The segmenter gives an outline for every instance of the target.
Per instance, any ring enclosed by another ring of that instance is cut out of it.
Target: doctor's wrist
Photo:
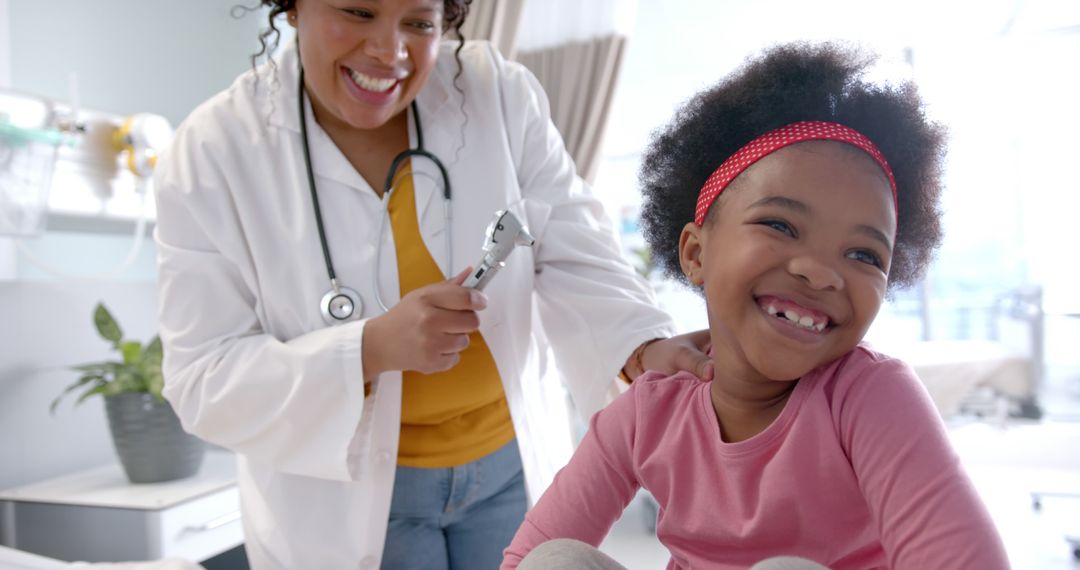
[[[363,373],[363,383],[368,384],[374,381],[379,375],[387,370],[383,361],[378,339],[384,338],[381,329],[380,316],[369,320],[365,325],[361,341],[361,357]]]
[[[646,341],[635,348],[620,371],[619,377],[629,383],[646,371],[643,363],[643,359],[645,352],[650,345],[664,339],[659,337]]]

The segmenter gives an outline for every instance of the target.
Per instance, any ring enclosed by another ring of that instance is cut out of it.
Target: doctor
[[[647,368],[712,375],[702,334],[671,338],[671,319],[657,309],[647,284],[623,261],[602,208],[579,178],[549,117],[546,98],[533,76],[483,43],[441,43],[445,32],[461,29],[469,0],[266,0],[271,26],[261,41],[276,33],[274,17],[284,13],[299,38],[279,59],[244,74],[188,116],[156,171],[161,336],[165,344],[165,394],[189,432],[236,451],[248,555],[254,569],[425,568],[496,568],[522,517],[572,451],[562,391],[543,378],[548,344],[578,411],[587,417],[604,405],[617,373],[632,377]],[[480,260],[484,229],[496,211],[508,209],[526,223],[537,244],[516,249],[484,292],[461,286],[470,265]]]

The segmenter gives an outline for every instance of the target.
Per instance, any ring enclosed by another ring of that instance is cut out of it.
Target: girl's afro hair
[[[747,62],[729,78],[695,96],[678,111],[672,123],[656,132],[644,156],[640,172],[643,195],[642,224],[654,258],[669,276],[689,285],[680,268],[678,246],[682,228],[693,220],[698,191],[716,168],[734,152],[763,133],[797,121],[817,120],[841,123],[863,133],[882,151],[893,170],[897,186],[899,218],[889,278],[889,289],[906,287],[920,280],[941,240],[939,197],[945,134],[943,127],[926,119],[915,85],[877,86],[863,81],[862,76],[875,59],[857,50],[834,44],[815,45],[798,43],[778,46]]]

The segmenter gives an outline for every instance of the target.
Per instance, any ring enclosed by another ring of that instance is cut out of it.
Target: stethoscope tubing
[[[299,70],[298,93],[299,119],[306,174],[321,248],[331,289],[321,300],[320,309],[326,322],[330,324],[339,324],[358,316],[362,311],[362,302],[357,292],[338,283],[328,244],[312,165],[306,119],[304,72],[302,65]],[[381,266],[382,248],[389,212],[389,200],[394,184],[394,177],[403,162],[413,157],[426,158],[435,164],[443,181],[444,219],[446,230],[445,244],[448,273],[453,271],[451,193],[450,180],[446,168],[436,156],[424,149],[423,134],[416,101],[410,102],[417,138],[417,148],[404,150],[393,158],[386,178],[381,199],[382,210],[376,244],[375,268],[372,272],[372,288],[376,302],[384,312],[389,310],[381,296],[379,282],[379,270]],[[348,297],[352,304],[348,315],[340,319],[334,313],[332,303],[343,295]]]

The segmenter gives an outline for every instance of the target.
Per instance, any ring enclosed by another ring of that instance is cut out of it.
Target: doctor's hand
[[[711,335],[708,328],[665,339],[654,339],[639,346],[628,360],[624,370],[627,375],[633,378],[647,370],[659,371],[669,375],[681,371],[690,372],[706,381],[712,380],[714,371],[713,361],[707,353],[711,343]]]
[[[460,358],[459,353],[469,345],[469,334],[479,329],[478,311],[486,308],[487,298],[482,292],[460,286],[471,271],[471,266],[450,280],[416,289],[408,293],[386,313],[367,322],[363,335],[362,356],[365,382],[371,381],[380,373],[393,370],[410,370],[428,373],[445,371],[456,365]]]

